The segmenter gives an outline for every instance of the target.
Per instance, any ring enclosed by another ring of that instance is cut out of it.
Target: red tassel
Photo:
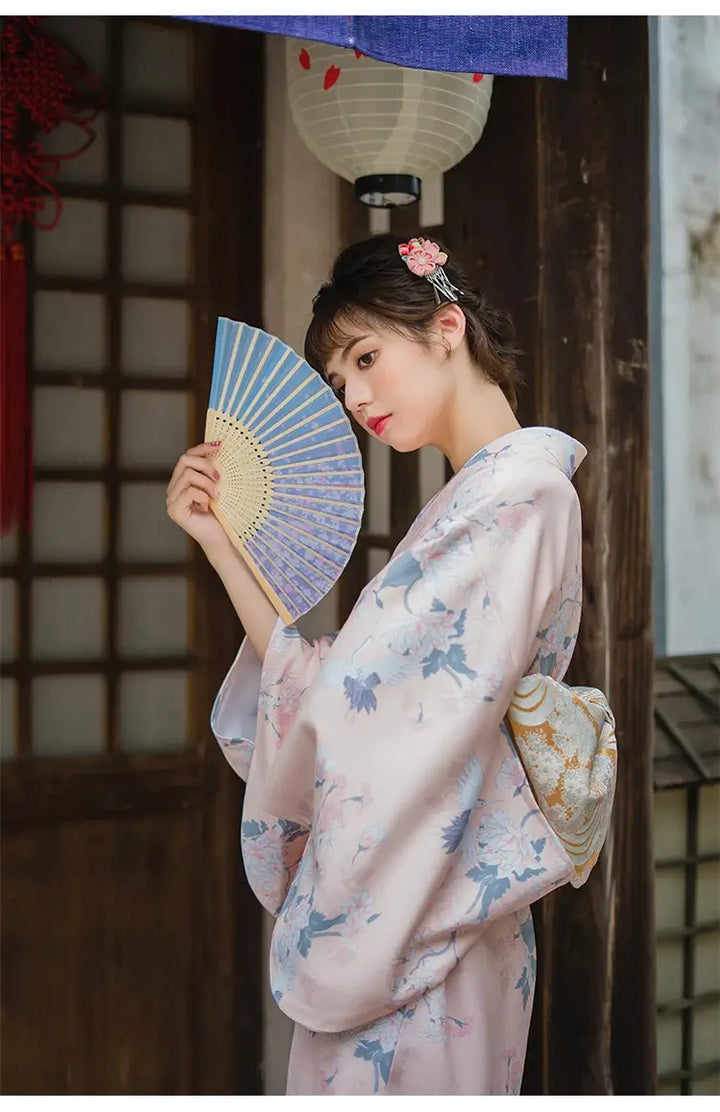
[[[32,480],[32,450],[30,432],[31,425],[26,365],[26,336],[27,280],[24,247],[17,242],[0,246],[0,411],[0,533],[5,534],[19,524],[29,531],[31,524]]]

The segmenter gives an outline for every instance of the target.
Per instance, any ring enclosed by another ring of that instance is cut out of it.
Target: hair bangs
[[[377,323],[377,318],[369,311],[351,303],[347,303],[336,297],[330,297],[320,304],[320,298],[316,299],[315,311],[306,334],[304,352],[305,360],[317,371],[325,377],[328,362],[336,352],[345,348],[355,337],[355,330]]]

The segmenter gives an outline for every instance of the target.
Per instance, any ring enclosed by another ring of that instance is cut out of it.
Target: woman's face
[[[357,422],[380,440],[403,452],[438,443],[453,390],[453,375],[448,363],[448,352],[455,344],[443,341],[442,328],[428,347],[379,325],[347,327],[348,342],[344,348],[335,352],[326,366],[326,379]]]

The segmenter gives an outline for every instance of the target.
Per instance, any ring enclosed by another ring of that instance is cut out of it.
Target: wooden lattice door
[[[14,1093],[258,1093],[260,1082],[260,916],[240,873],[237,831],[241,789],[216,748],[208,726],[210,702],[240,634],[232,610],[200,553],[165,515],[165,485],[179,452],[202,437],[216,315],[223,313],[260,323],[259,290],[249,276],[260,270],[262,81],[262,37],[174,20],[60,16],[47,22],[101,76],[106,93],[95,144],[83,157],[65,164],[60,179],[65,208],[58,228],[30,240],[30,370],[34,418],[35,496],[33,532],[2,539],[3,1090]],[[62,128],[48,142],[63,148]]]

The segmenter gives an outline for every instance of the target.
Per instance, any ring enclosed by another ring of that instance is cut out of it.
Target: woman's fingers
[[[200,487],[208,492],[213,497],[217,497],[217,481],[214,476],[215,472],[211,476],[189,467],[182,472],[175,482],[168,489],[168,499],[171,500],[181,491],[185,489],[189,485],[195,485]]]
[[[183,488],[187,481],[198,482],[202,479],[203,483],[210,483],[214,492],[220,477],[218,471],[205,461],[188,457],[185,463],[174,472],[167,489],[167,497],[170,501],[175,497],[179,489]]]
[[[190,448],[181,455],[170,478],[170,483],[175,480],[186,467],[192,467],[210,476],[217,475],[217,470],[206,457],[216,452],[217,448],[207,444],[199,444],[194,448]]]
[[[183,492],[169,508],[168,512],[171,517],[179,516],[185,511],[197,510],[199,508],[205,511],[210,511],[210,497],[203,491],[195,487],[190,487]]]
[[[168,517],[175,523],[197,539],[193,523],[208,515],[212,517],[210,506],[210,498],[204,491],[190,487],[180,495],[173,503],[168,506]]]
[[[210,498],[216,498],[218,493],[216,483],[205,475],[192,469],[187,468],[174,483],[168,488],[167,499],[168,510],[188,490],[202,491]]]
[[[221,441],[215,442],[203,442],[188,449],[186,454],[202,456],[206,456],[215,453],[221,445]]]
[[[210,496],[205,492],[195,487],[190,486],[178,495],[174,501],[168,503],[167,512],[170,519],[183,528],[187,528],[188,519],[197,508],[206,511],[210,511]]]
[[[219,479],[219,474],[208,457],[217,452],[219,445],[204,443],[188,449],[179,459],[170,478],[168,486],[168,491],[178,479],[185,468],[190,467],[195,470],[201,471],[214,479]]]

